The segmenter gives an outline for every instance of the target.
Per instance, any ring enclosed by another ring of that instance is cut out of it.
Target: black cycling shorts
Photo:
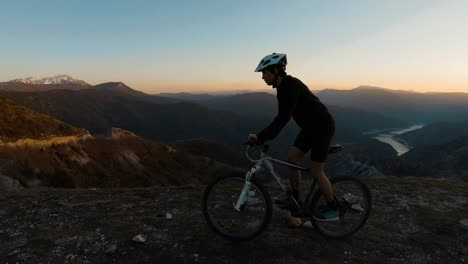
[[[325,162],[328,155],[329,147],[331,143],[334,132],[335,131],[334,126],[329,126],[320,130],[320,133],[312,133],[302,130],[300,132],[296,138],[294,144],[294,146],[298,148],[306,154],[309,150],[311,151],[310,156],[310,160],[317,162]]]

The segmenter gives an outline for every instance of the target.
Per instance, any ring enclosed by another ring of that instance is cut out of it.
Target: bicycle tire
[[[232,240],[250,240],[260,235],[266,228],[270,222],[272,218],[272,201],[269,193],[262,184],[258,182],[252,178],[251,181],[251,190],[252,186],[258,190],[265,203],[265,211],[264,216],[258,228],[251,233],[243,234],[235,234],[229,233],[221,229],[213,220],[210,214],[209,201],[212,194],[217,185],[224,181],[232,179],[245,181],[245,176],[228,175],[228,176],[219,177],[208,184],[204,192],[202,200],[202,208],[205,219],[212,230],[223,237]],[[241,188],[237,191],[240,195]]]
[[[319,221],[312,217],[311,216],[311,221],[316,230],[323,236],[327,238],[334,239],[340,239],[348,237],[352,235],[361,229],[369,218],[372,208],[372,197],[369,189],[366,184],[359,179],[355,177],[337,177],[330,180],[330,184],[331,183],[334,190],[336,185],[340,183],[347,182],[351,182],[357,185],[362,191],[366,200],[364,205],[366,209],[360,220],[360,222],[352,228],[342,233],[334,233],[326,231],[321,225],[324,225],[324,222]],[[315,210],[321,198],[321,194],[320,190],[317,190],[309,204],[309,208],[311,209],[312,215],[315,214]]]

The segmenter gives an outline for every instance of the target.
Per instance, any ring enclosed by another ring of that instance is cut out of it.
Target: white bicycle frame
[[[238,211],[240,211],[241,207],[245,201],[246,196],[250,189],[251,181],[250,183],[251,176],[266,167],[268,171],[273,177],[276,181],[285,194],[288,190],[287,185],[282,181],[280,177],[275,171],[272,162],[277,163],[298,169],[302,171],[309,171],[308,169],[300,166],[267,156],[262,150],[260,155],[260,159],[256,160],[250,158],[248,154],[249,146],[246,151],[246,155],[249,160],[256,163],[251,169],[251,170],[246,173],[244,186],[234,207]]]

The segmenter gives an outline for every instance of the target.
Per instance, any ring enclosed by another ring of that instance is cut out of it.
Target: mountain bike
[[[295,199],[290,188],[283,181],[274,168],[273,163],[281,164],[307,173],[309,169],[287,162],[273,158],[267,155],[270,146],[265,144],[259,145],[247,144],[246,153],[247,159],[256,164],[244,175],[228,175],[214,179],[206,188],[202,200],[203,214],[209,226],[217,233],[223,237],[234,240],[250,240],[260,235],[272,220],[272,200],[267,188],[255,177],[260,173],[265,171],[271,175],[289,200],[292,207],[290,209],[295,217],[308,218],[319,233],[327,238],[336,239],[347,237],[358,231],[365,223],[369,217],[372,206],[371,194],[366,184],[356,177],[335,177],[330,179],[333,188],[335,200],[339,210],[339,220],[327,222],[318,221],[313,216],[326,206],[326,201],[313,179],[309,190],[303,203]],[[332,154],[342,150],[342,145],[331,145],[328,153]],[[256,159],[250,157],[249,153],[253,148],[258,154]]]

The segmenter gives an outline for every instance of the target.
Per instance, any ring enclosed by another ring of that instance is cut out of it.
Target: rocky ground
[[[468,233],[457,223],[461,218],[468,218],[468,183],[451,181],[408,178],[379,177],[366,179],[374,198],[373,211],[365,227],[349,239],[335,241],[324,239],[312,228],[288,228],[283,221],[285,213],[275,208],[272,223],[262,235],[253,241],[243,242],[231,242],[216,235],[207,227],[201,211],[201,198],[204,186],[190,185],[179,187],[162,187],[129,189],[26,189],[0,192],[0,263],[266,263],[270,264],[279,263],[468,263]]]

